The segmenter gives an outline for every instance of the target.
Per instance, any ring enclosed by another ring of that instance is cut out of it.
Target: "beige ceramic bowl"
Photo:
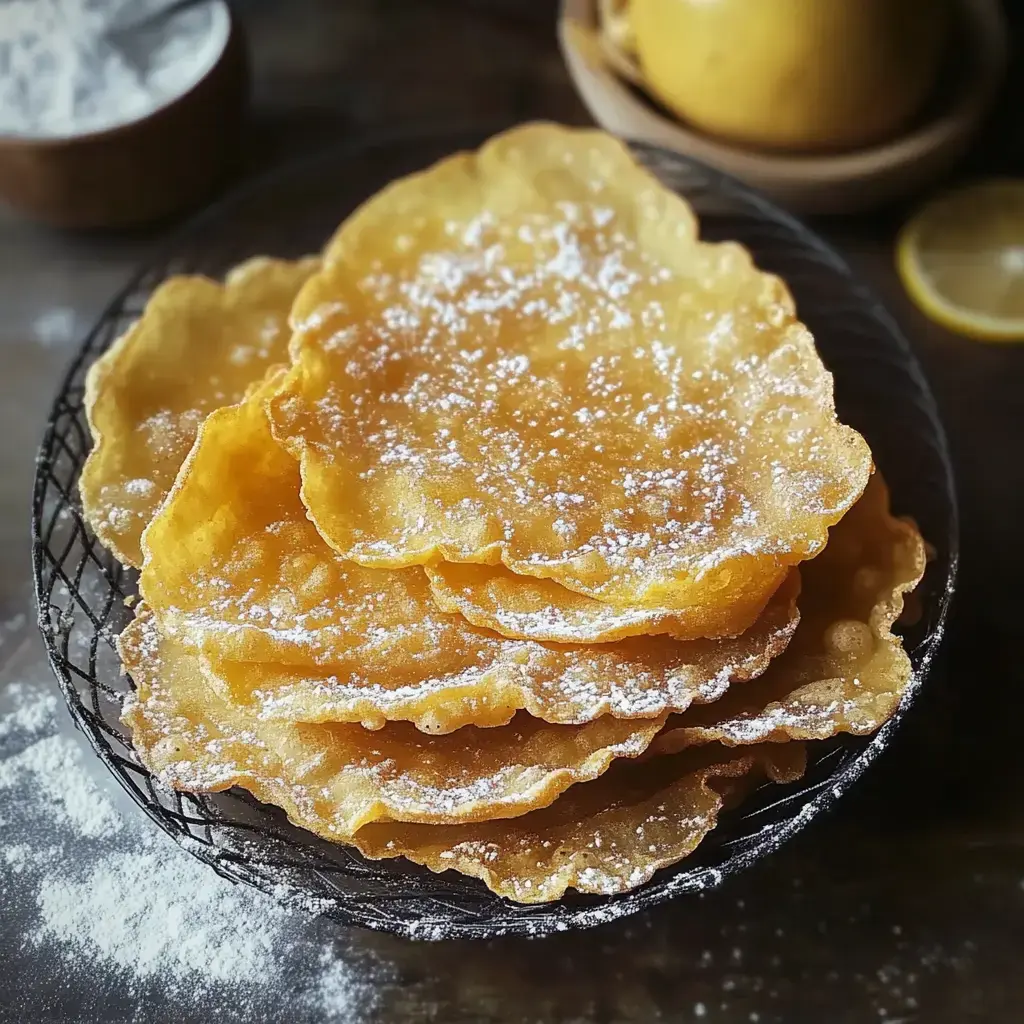
[[[188,91],[141,119],[108,129],[68,137],[28,138],[0,135],[0,199],[30,217],[56,226],[74,228],[118,228],[150,222],[185,210],[203,201],[219,183],[238,152],[239,130],[248,91],[247,55],[240,27],[232,17],[224,47],[211,69]]]
[[[800,155],[771,153],[746,149],[693,130],[658,107],[627,80],[640,81],[640,72],[625,57],[608,53],[598,37],[597,0],[563,0],[558,34],[566,63],[580,96],[600,126],[623,137],[657,144],[737,176],[789,208],[806,213],[854,213],[909,194],[942,174],[962,155],[995,96],[1008,60],[1007,31],[998,0],[960,0],[963,24],[963,75],[943,107],[894,140],[849,153]]]

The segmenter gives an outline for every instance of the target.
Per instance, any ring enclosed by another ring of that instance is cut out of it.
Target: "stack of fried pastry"
[[[740,244],[701,242],[692,209],[638,165],[624,146],[603,133],[531,124],[386,187],[343,222],[320,256],[297,262],[252,259],[221,282],[181,276],[159,286],[138,322],[91,370],[86,398],[95,444],[79,483],[84,510],[97,535],[123,562],[141,568],[137,614],[118,642],[136,691],[123,712],[140,759],[167,785],[191,792],[243,787],[312,832],[378,858],[398,857],[479,877],[495,892],[523,903],[558,899],[567,890],[621,893],[689,854],[715,825],[720,809],[766,781],[799,777],[809,742],[877,729],[901,702],[912,668],[892,628],[925,567],[924,542],[911,522],[895,518],[863,437],[836,419],[831,381],[782,281],[758,270]]]

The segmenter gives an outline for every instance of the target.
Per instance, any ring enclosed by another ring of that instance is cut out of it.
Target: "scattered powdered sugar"
[[[283,923],[289,914],[224,882],[209,867],[194,859],[174,858],[174,870],[169,876],[166,843],[155,841],[110,857],[76,880],[54,874],[42,880],[37,897],[42,920],[31,938],[37,944],[53,938],[62,945],[127,971],[137,980],[158,974],[173,985],[256,985],[272,966]],[[95,914],[96,905],[114,909],[117,916]]]
[[[388,965],[348,947],[331,923],[308,919],[243,886],[235,886],[177,846],[152,825],[111,788],[107,796],[100,769],[69,730],[65,716],[56,716],[57,697],[36,684],[12,683],[0,695],[0,826],[0,900],[8,920],[23,921],[24,950],[58,965],[62,986],[123,987],[140,994],[149,983],[200,1015],[205,1007],[216,1007],[217,1020],[270,1019],[285,993],[292,991],[290,1020],[355,1022],[376,1002],[375,984],[388,978]]]
[[[361,1001],[365,1002],[365,992],[360,990],[360,983],[353,975],[351,968],[333,955],[331,950],[326,948],[321,952],[318,964],[322,972],[319,981],[319,1003],[321,1007],[356,1007]],[[328,1019],[345,1019],[339,1016]]]
[[[413,552],[443,549],[454,562],[500,561],[518,573],[548,577],[609,604],[647,606],[663,586],[688,586],[696,598],[706,578],[727,597],[740,595],[748,575],[755,587],[766,566],[820,544],[821,520],[850,504],[867,478],[868,452],[834,421],[830,379],[786,300],[736,247],[687,242],[669,265],[657,246],[647,245],[642,211],[610,208],[599,181],[584,201],[554,201],[497,215],[487,211],[412,227],[378,209],[381,260],[364,275],[332,280],[335,295],[361,309],[358,343],[345,316],[314,318],[297,328],[312,369],[274,401],[277,432],[309,452],[308,475],[322,480],[309,510],[337,551],[369,564],[407,564]],[[345,515],[330,517],[319,505],[339,480],[359,478],[362,500]]]
[[[122,829],[121,819],[107,800],[98,794],[92,782],[79,771],[79,745],[62,735],[50,735],[38,740],[19,754],[0,762],[0,791],[12,789],[23,781],[28,781],[41,799],[47,803],[51,822],[69,826],[81,837],[92,838],[111,834]]]
[[[74,309],[66,306],[53,305],[40,312],[35,318],[32,325],[33,332],[39,343],[45,347],[67,345],[78,339],[81,333]]]
[[[16,874],[24,870],[33,860],[35,853],[34,849],[26,844],[12,844],[2,849],[3,860],[7,867]]]
[[[53,718],[57,705],[57,698],[55,694],[46,694],[33,698],[29,697],[25,684],[17,683],[8,687],[7,694],[13,705],[13,710],[0,719],[0,739],[13,732],[18,732],[30,735],[40,732]],[[0,774],[5,767],[5,763],[0,765]]]

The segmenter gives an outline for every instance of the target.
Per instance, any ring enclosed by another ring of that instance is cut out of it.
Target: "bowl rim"
[[[660,872],[638,889],[609,897],[567,897],[552,904],[522,905],[501,901],[506,910],[500,921],[446,923],[442,926],[396,918],[368,918],[342,906],[320,911],[345,924],[417,939],[494,938],[510,934],[538,936],[607,923],[668,901],[680,893],[709,890],[777,849],[844,794],[885,749],[929,674],[944,637],[956,582],[959,559],[959,517],[952,463],[947,439],[932,392],[919,363],[903,333],[870,288],[862,283],[832,246],[795,217],[735,177],[665,147],[636,142],[635,147],[694,165],[714,184],[737,190],[761,211],[809,237],[834,270],[846,278],[904,360],[904,369],[918,390],[918,401],[929,425],[948,513],[942,539],[948,556],[945,578],[936,581],[933,628],[913,649],[921,658],[893,716],[858,748],[845,766],[802,802],[800,810],[787,819],[767,825],[752,836],[748,846],[731,854],[722,865],[685,868],[686,861]],[[31,524],[33,575],[39,627],[50,664],[72,716],[106,767],[144,812],[186,850],[232,881],[244,881],[268,893],[264,878],[246,873],[245,864],[223,857],[221,847],[204,847],[180,824],[173,828],[113,762],[116,758],[98,727],[87,721],[69,669],[61,664],[60,633],[49,626],[46,588],[47,544],[43,535],[44,508],[52,471],[59,422],[69,414],[66,400],[84,366],[102,354],[93,343],[101,326],[147,281],[206,226],[283,179],[313,173],[315,169],[389,147],[410,146],[444,140],[453,144],[452,151],[477,145],[502,126],[434,125],[422,130],[380,132],[321,150],[259,175],[188,220],[148,253],[98,316],[61,377],[37,456]],[[278,885],[274,893],[279,901],[310,909]],[[64,495],[64,508],[74,504]]]
[[[667,115],[631,88],[605,61],[596,67],[578,48],[571,35],[580,29],[597,31],[597,0],[561,0],[558,30],[561,51],[577,91],[591,115],[601,121],[579,80],[582,73],[589,74],[609,96],[614,94],[636,116],[660,128],[663,148],[671,148],[670,137],[687,149],[678,151],[702,163],[728,167],[731,175],[758,177],[774,176],[779,183],[813,179],[820,184],[872,176],[909,163],[952,142],[973,129],[994,99],[1010,59],[1006,20],[998,0],[956,0],[964,16],[973,53],[962,82],[947,107],[929,119],[890,140],[853,150],[831,153],[793,153],[746,147],[705,133]]]
[[[29,151],[49,152],[72,149],[79,145],[100,144],[116,140],[159,118],[203,89],[211,79],[219,73],[235,46],[241,42],[241,28],[229,0],[206,0],[214,5],[212,10],[221,12],[224,28],[223,41],[213,61],[199,77],[185,90],[167,99],[148,112],[132,119],[89,131],[57,135],[28,135],[0,132],[0,152]]]

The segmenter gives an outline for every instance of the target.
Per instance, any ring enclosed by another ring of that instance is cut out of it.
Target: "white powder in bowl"
[[[213,0],[164,18],[126,40],[120,35],[107,36],[112,25],[124,25],[166,5],[169,0],[0,0],[0,133],[29,138],[66,137],[100,131],[143,118],[186,92],[201,80],[223,52],[229,32],[229,15],[223,0]]]

